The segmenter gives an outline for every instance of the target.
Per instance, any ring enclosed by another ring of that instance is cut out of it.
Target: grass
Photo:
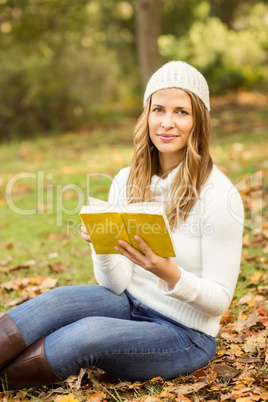
[[[89,245],[81,240],[79,228],[80,219],[78,214],[81,206],[86,203],[87,193],[106,200],[111,180],[115,173],[122,167],[127,165],[131,158],[131,132],[122,125],[121,129],[115,128],[102,128],[98,128],[88,133],[71,133],[60,136],[41,138],[34,140],[1,145],[0,150],[1,169],[0,180],[0,262],[12,258],[9,265],[20,265],[29,260],[34,260],[35,264],[30,267],[0,274],[1,283],[15,278],[27,276],[56,276],[60,285],[94,282]],[[17,290],[2,294],[0,309],[6,309],[12,299],[18,295]],[[50,268],[57,263],[61,272],[55,274]],[[103,143],[101,138],[107,136],[107,143]],[[114,141],[119,141],[120,145],[115,146]],[[119,136],[125,134],[124,140]]]
[[[107,199],[110,184],[113,176],[123,167],[129,165],[132,155],[132,132],[135,122],[130,120],[115,126],[100,125],[87,132],[67,133],[60,136],[46,137],[0,145],[1,170],[0,179],[0,266],[21,265],[30,260],[35,260],[29,267],[7,272],[0,272],[0,283],[14,280],[14,278],[51,276],[58,279],[58,285],[93,283],[94,279],[89,246],[81,239],[79,229],[80,219],[78,215],[81,205],[87,202],[87,195]],[[216,99],[212,119],[214,128],[211,151],[215,162],[229,177],[234,183],[242,186],[247,177],[258,180],[258,172],[262,177],[264,186],[267,186],[268,123],[265,104],[230,102],[223,105]],[[256,262],[253,258],[253,262],[244,261],[236,293],[239,298],[247,291],[247,285],[256,268]],[[11,289],[8,293],[0,288],[0,310],[6,310],[12,300],[20,294],[20,289]],[[256,255],[256,249],[247,251]]]
[[[93,272],[89,245],[82,241],[79,230],[80,220],[78,213],[82,204],[86,203],[87,195],[107,199],[111,178],[123,167],[129,165],[132,155],[132,130],[135,122],[130,120],[116,126],[99,125],[86,132],[68,133],[64,135],[26,140],[0,146],[1,171],[0,176],[0,311],[6,311],[18,297],[28,295],[32,298],[36,293],[35,287],[42,282],[42,278],[51,277],[58,280],[57,286],[95,282]],[[267,99],[261,103],[257,94],[251,94],[250,102],[238,96],[233,99],[228,97],[213,100],[212,105],[213,136],[211,150],[214,161],[240,189],[242,194],[247,216],[241,270],[231,311],[236,318],[246,305],[237,306],[235,302],[250,291],[256,292],[258,285],[266,285],[268,262],[264,249],[268,236],[268,212],[267,207],[268,181],[267,168],[268,134]],[[192,375],[179,377],[168,383],[152,380],[143,385],[136,383],[129,387],[123,383],[117,384],[106,382],[100,377],[94,377],[92,372],[83,389],[72,391],[71,385],[65,389],[42,388],[16,394],[16,400],[54,400],[59,401],[90,400],[106,400],[119,402],[123,400],[149,401],[170,400],[181,400],[179,395],[165,391],[165,386],[174,386],[198,381]],[[219,399],[221,393],[229,392],[228,384],[218,378],[217,386],[212,387],[213,382],[192,397],[190,401]],[[267,376],[267,365],[260,365],[258,373],[260,385]],[[22,278],[29,280],[29,286],[23,289],[21,285]],[[227,348],[222,338],[219,342],[220,351]],[[2,287],[10,280],[9,291]],[[259,206],[261,198],[263,202],[263,210]],[[14,400],[9,396],[7,392],[6,400]],[[261,182],[261,192],[256,188]],[[8,271],[13,266],[22,267]],[[249,374],[242,381],[249,381]],[[260,224],[263,218],[263,229]],[[26,216],[25,211],[31,212]]]

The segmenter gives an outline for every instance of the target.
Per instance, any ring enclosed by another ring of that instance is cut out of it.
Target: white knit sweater
[[[228,308],[232,299],[240,267],[244,213],[241,198],[238,192],[227,177],[214,166],[211,174],[200,195],[200,200],[196,203],[187,220],[179,225],[173,236],[176,249],[176,256],[174,260],[182,273],[181,277],[174,288],[170,288],[167,283],[157,277],[153,274],[134,264],[125,257],[117,254],[109,255],[96,255],[92,246],[92,253],[95,276],[99,284],[118,294],[126,290],[137,299],[151,308],[188,327],[202,331],[212,336],[216,336],[219,330],[220,317]],[[115,178],[110,189],[109,201],[113,202],[117,199],[126,204],[126,184],[129,173],[129,167],[121,170]],[[155,201],[164,201],[168,189],[180,166],[178,166],[164,180],[154,175],[151,182],[151,193]]]

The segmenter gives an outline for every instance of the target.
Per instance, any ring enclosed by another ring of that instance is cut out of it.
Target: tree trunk
[[[136,19],[136,32],[138,56],[142,77],[143,86],[145,87],[152,74],[161,66],[162,62],[158,49],[157,41],[161,31],[160,25],[160,0],[137,0],[136,11],[135,15]]]

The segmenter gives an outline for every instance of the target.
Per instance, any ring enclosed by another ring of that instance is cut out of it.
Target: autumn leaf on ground
[[[2,289],[8,291],[14,290],[20,292],[20,296],[14,299],[9,303],[10,307],[13,307],[20,304],[25,301],[55,287],[57,285],[58,279],[50,277],[25,277],[23,278],[18,278],[12,281],[4,282],[0,284],[0,290]]]
[[[4,267],[5,268],[0,267],[0,272],[10,272],[19,269],[24,268],[28,268],[36,263],[35,260],[30,260],[21,264],[15,265]]]
[[[77,402],[80,400],[73,394],[71,393],[67,395],[59,395],[55,398],[55,402]]]

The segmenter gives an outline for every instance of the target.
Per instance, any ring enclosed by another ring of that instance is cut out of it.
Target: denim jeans
[[[199,331],[190,329],[162,315],[133,298],[127,291],[118,296],[100,285],[80,285],[74,286],[60,287],[47,292],[7,312],[16,324],[28,346],[39,339],[46,336],[45,345],[46,357],[51,367],[57,375],[64,379],[82,368],[94,366],[102,369],[122,379],[131,381],[138,380],[143,381],[159,376],[165,379],[171,379],[181,374],[190,373],[208,364],[216,352],[216,342],[214,338]]]

